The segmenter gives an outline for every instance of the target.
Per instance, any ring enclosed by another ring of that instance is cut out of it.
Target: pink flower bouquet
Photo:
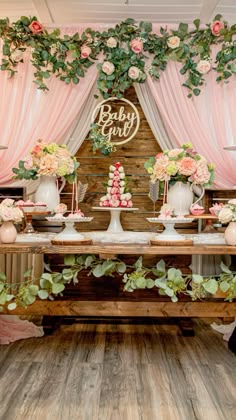
[[[150,159],[144,165],[153,182],[160,181],[162,187],[167,180],[171,186],[176,182],[179,181],[186,183],[188,182],[205,187],[210,186],[214,178],[214,164],[207,162],[205,158],[196,152],[193,148],[191,143],[181,145],[181,147],[170,150],[166,150],[161,153],[158,153],[155,157]]]
[[[72,156],[65,145],[59,145],[55,143],[47,144],[43,142],[39,141],[33,148],[28,156],[23,160],[19,160],[19,167],[11,169],[15,175],[16,174],[14,178],[21,179],[31,179],[36,180],[39,176],[43,175],[60,177],[64,177],[69,183],[73,183],[76,176],[76,171],[79,165],[79,164],[74,156]]]

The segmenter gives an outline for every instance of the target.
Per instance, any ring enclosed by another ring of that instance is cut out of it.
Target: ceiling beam
[[[54,23],[54,21],[47,3],[47,0],[33,0],[33,3],[36,10],[38,19],[43,23]]]
[[[199,17],[202,23],[207,23],[211,20],[213,15],[214,15],[214,11],[216,7],[219,2],[219,0],[204,0],[202,6]]]

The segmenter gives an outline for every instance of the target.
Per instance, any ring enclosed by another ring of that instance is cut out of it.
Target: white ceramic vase
[[[180,215],[182,216],[190,213],[190,207],[193,203],[193,194],[190,183],[185,183],[178,181],[175,184],[170,186],[168,191],[167,202],[169,204],[175,209],[175,213],[178,217]]]
[[[47,204],[47,210],[49,211],[53,211],[58,205],[60,201],[60,193],[63,188],[65,184],[65,180],[61,187],[59,191],[58,189],[57,182],[57,178],[54,176],[45,176],[45,175],[40,177],[40,183],[37,190],[35,194],[35,201],[38,202],[43,202]]]
[[[17,231],[15,226],[13,222],[11,221],[4,221],[1,226],[0,229],[0,242],[5,243],[13,243],[16,241],[17,235]]]
[[[236,244],[236,222],[230,222],[225,231],[224,236],[226,244],[229,245],[235,246]]]

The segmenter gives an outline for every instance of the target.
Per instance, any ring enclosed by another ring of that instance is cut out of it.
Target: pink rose
[[[121,163],[120,162],[116,162],[115,165],[116,169],[119,169],[121,167]]]
[[[119,176],[119,171],[117,170],[115,170],[114,173],[115,176]]]
[[[44,146],[45,145],[42,145],[36,144],[33,149],[32,148],[31,154],[37,157],[40,157],[42,152],[42,150]]]
[[[120,180],[120,176],[116,175],[113,177],[113,181],[119,181]]]
[[[102,66],[102,70],[105,74],[110,75],[115,71],[115,67],[114,64],[108,61],[105,61]]]
[[[133,39],[130,43],[131,48],[133,52],[137,54],[142,52],[143,50],[143,43],[142,41],[137,39]]]
[[[135,66],[132,66],[129,68],[128,75],[132,80],[137,80],[139,78],[140,74],[140,70]]]
[[[32,21],[30,25],[29,24],[29,29],[30,29],[32,33],[37,34],[41,33],[43,32],[43,28],[42,24],[41,24],[37,21]]]
[[[118,200],[119,198],[118,194],[112,194],[112,200]]]
[[[118,181],[114,181],[113,183],[113,187],[119,187],[119,182]]]
[[[25,169],[28,170],[32,169],[33,165],[33,161],[32,157],[29,157],[25,160],[24,165]]]
[[[212,34],[215,36],[219,36],[220,34],[220,30],[224,28],[224,23],[218,20],[214,21],[213,21],[210,26]]]
[[[209,72],[211,68],[211,63],[207,60],[200,60],[197,65],[196,68],[197,71],[201,74],[205,74]]]
[[[84,44],[81,48],[81,58],[88,58],[90,55],[92,51],[91,48],[85,45]]]
[[[155,158],[156,160],[162,157],[163,155],[163,153],[161,152],[159,153],[155,156]]]
[[[128,202],[126,201],[128,200],[122,200],[121,203],[121,207],[127,207]]]

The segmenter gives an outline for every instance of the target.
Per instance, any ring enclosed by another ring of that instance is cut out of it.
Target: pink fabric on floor
[[[0,315],[0,344],[9,344],[15,341],[27,338],[36,337],[42,337],[44,334],[43,327],[39,327],[30,322],[26,320],[21,320],[18,316],[12,315]]]

